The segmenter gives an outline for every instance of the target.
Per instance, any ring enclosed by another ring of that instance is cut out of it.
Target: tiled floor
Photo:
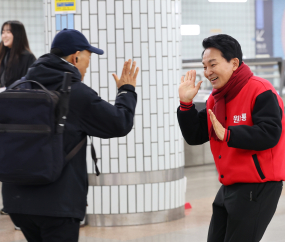
[[[217,174],[213,165],[189,168],[184,169],[187,177],[187,188],[186,201],[190,202],[193,208],[185,211],[186,216],[182,219],[166,223],[139,226],[119,227],[91,227],[87,226],[80,229],[80,242],[117,242],[121,241],[138,242],[206,242],[208,228],[211,215],[211,204],[220,185],[217,179]],[[275,215],[264,236],[261,242],[285,242],[285,192],[283,192]],[[8,216],[0,216],[0,242],[26,242],[20,231],[15,231],[13,226]],[[0,207],[2,202],[0,198]]]

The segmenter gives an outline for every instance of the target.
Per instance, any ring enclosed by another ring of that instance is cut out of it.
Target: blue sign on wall
[[[255,32],[256,40],[256,55],[259,56],[268,57],[273,56],[273,32],[272,28],[273,22],[273,11],[272,0],[256,0],[256,34]]]
[[[275,58],[276,57],[280,57],[285,58],[285,1],[275,0],[273,0],[273,28],[274,52],[273,50]]]

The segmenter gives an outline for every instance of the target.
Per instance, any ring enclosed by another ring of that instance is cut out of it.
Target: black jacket
[[[5,85],[7,87],[16,81],[20,79],[27,74],[28,68],[34,63],[36,59],[34,55],[30,52],[26,50],[20,55],[18,62],[16,63],[18,64],[14,64],[12,68],[10,73],[8,73],[7,69],[7,65],[4,65],[4,61],[1,62],[0,69],[0,80],[3,73],[5,71],[4,75]],[[9,51],[5,54],[8,55],[7,63],[9,60],[10,51]]]
[[[101,99],[95,91],[81,82],[81,75],[77,68],[64,61],[60,58],[52,54],[46,54],[38,59],[32,66],[26,76],[27,79],[38,81],[51,90],[58,90],[61,86],[64,72],[69,72],[73,73],[69,109],[64,135],[64,152],[68,153],[87,135],[103,138],[108,138],[124,136],[128,134],[132,128],[137,98],[134,87],[130,85],[125,85],[120,88],[114,106]],[[4,208],[7,213],[14,213],[62,217],[71,217],[84,219],[87,201],[88,183],[86,160],[86,143],[64,169],[60,178],[54,183],[42,186],[19,186],[7,184],[3,184],[2,189]]]

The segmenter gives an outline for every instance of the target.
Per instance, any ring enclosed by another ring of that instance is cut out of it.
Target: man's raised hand
[[[218,120],[215,115],[211,109],[208,109],[209,115],[210,115],[210,119],[212,123],[214,130],[218,138],[223,141],[226,130]]]
[[[124,63],[124,66],[122,70],[121,78],[119,79],[117,75],[116,74],[112,74],[116,82],[118,89],[123,85],[129,84],[135,87],[136,87],[136,78],[138,74],[139,70],[139,67],[135,68],[136,67],[136,63],[134,60],[133,64],[130,58],[129,60]],[[132,68],[131,66],[132,63]]]
[[[191,102],[198,92],[199,89],[202,83],[202,81],[199,81],[195,87],[196,73],[196,71],[195,70],[191,70],[187,72],[185,78],[183,75],[181,78],[181,82],[179,88],[179,95],[180,101],[185,102]]]

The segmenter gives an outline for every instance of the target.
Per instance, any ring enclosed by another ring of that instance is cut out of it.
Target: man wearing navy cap
[[[69,108],[64,134],[64,150],[67,154],[88,135],[103,138],[121,137],[127,135],[132,129],[137,97],[135,90],[138,69],[135,62],[131,63],[131,60],[125,62],[120,79],[113,73],[118,89],[118,93],[114,105],[102,100],[95,91],[81,82],[89,65],[91,53],[102,55],[104,51],[90,45],[82,33],[76,30],[64,29],[56,35],[53,41],[50,53],[42,56],[33,64],[26,75],[26,79],[38,81],[50,90],[57,90],[61,88],[64,72],[72,72],[72,81]],[[88,181],[86,161],[86,142],[75,156],[68,162],[63,171],[60,178],[53,183],[42,186],[20,186],[8,184],[3,184],[2,190],[4,207],[16,225],[20,227],[28,242],[77,242],[79,235],[79,222],[84,219],[87,203]],[[108,80],[99,80],[103,82]]]

